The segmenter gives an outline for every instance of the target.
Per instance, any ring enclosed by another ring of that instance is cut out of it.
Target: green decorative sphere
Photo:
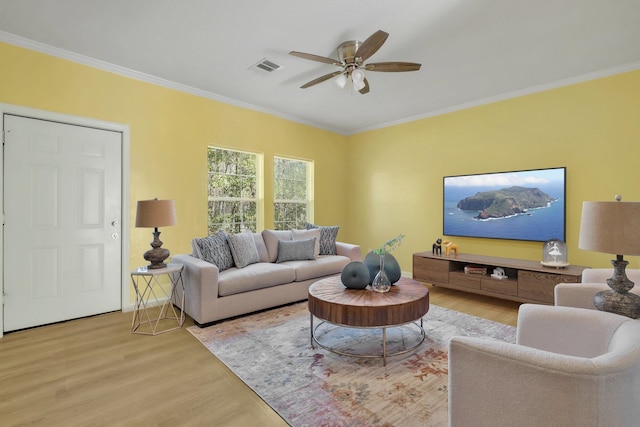
[[[369,271],[366,265],[361,261],[353,261],[346,265],[341,274],[341,281],[344,286],[351,289],[365,289],[369,283]]]
[[[389,253],[384,255],[384,269],[388,278],[392,284],[398,281],[401,277],[401,269],[396,259]],[[376,254],[372,251],[365,256],[364,262],[370,273],[369,283],[370,285],[380,269],[380,255]]]

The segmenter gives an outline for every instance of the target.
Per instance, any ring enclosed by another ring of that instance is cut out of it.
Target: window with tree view
[[[230,233],[236,233],[248,230],[257,231],[258,216],[258,170],[260,162],[260,158],[258,154],[218,148],[208,147],[208,221],[209,235],[221,229]]]
[[[313,163],[308,161],[274,157],[274,228],[278,230],[305,229],[305,222],[312,222],[312,189]]]

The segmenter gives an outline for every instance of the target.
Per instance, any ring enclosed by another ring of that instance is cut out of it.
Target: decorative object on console
[[[442,253],[442,239],[440,238],[438,238],[434,244],[432,246],[432,253],[435,254],[441,255]]]
[[[487,268],[483,266],[479,265],[469,264],[464,267],[464,273],[467,274],[471,274],[486,275],[487,273]]]
[[[361,261],[353,261],[346,265],[341,274],[341,282],[346,288],[353,289],[365,289],[370,283],[370,272],[366,265]]]
[[[624,255],[640,256],[640,202],[621,202],[621,196],[617,195],[615,202],[583,202],[579,243],[579,248],[593,251],[616,254],[616,259],[611,261],[614,268],[612,277],[606,281],[611,290],[600,291],[594,296],[594,304],[599,310],[612,312],[636,319],[640,317],[640,296],[628,291],[633,288],[634,283],[628,279],[625,269],[629,262],[623,259]]]
[[[548,267],[562,268],[568,266],[568,255],[566,243],[564,241],[557,239],[553,239],[546,241],[543,245],[543,259],[541,262],[542,265]]]
[[[507,279],[508,277],[505,273],[504,269],[500,267],[496,267],[491,275],[492,278],[501,280],[503,279]]]
[[[161,247],[163,243],[159,238],[160,233],[157,227],[166,226],[172,226],[176,225],[176,217],[174,200],[160,200],[156,199],[139,201],[138,200],[135,227],[141,227],[154,228],[153,235],[154,239],[151,243],[151,249],[144,253],[144,259],[151,263],[146,268],[153,269],[165,268],[167,265],[163,262],[170,256],[170,250]]]
[[[448,240],[443,240],[442,243],[445,247],[445,254],[448,258],[451,252],[454,252],[456,257],[458,256],[458,245]]]

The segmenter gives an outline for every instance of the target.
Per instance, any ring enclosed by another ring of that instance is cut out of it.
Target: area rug
[[[187,329],[281,416],[286,422],[295,427],[317,426],[446,426],[448,418],[448,370],[447,343],[452,336],[461,335],[515,342],[515,328],[433,305],[423,319],[426,337],[423,343],[410,353],[389,357],[385,367],[381,358],[364,358],[339,355],[317,346],[312,350],[310,343],[310,319],[306,301],[296,304],[226,321],[206,328],[191,327]],[[335,346],[341,351],[369,354],[382,354],[381,329],[340,328],[326,324],[318,328],[318,338],[324,345]],[[388,329],[389,351],[418,342],[420,337],[417,327],[413,325]]]

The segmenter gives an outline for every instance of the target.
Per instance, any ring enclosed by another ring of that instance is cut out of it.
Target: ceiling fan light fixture
[[[363,83],[365,76],[363,71],[359,69],[355,69],[352,73],[352,79],[354,83],[354,85],[358,83]]]
[[[340,67],[341,70],[321,76],[301,86],[302,90],[336,77],[336,84],[341,88],[345,88],[351,80],[351,85],[355,91],[365,94],[369,93],[370,87],[364,71],[389,72],[395,72],[416,71],[420,69],[421,64],[406,62],[393,62],[365,63],[385,42],[389,34],[379,29],[363,42],[353,40],[344,42],[338,46],[338,60],[322,56],[296,51],[289,52],[291,55],[310,60]]]
[[[344,75],[346,74],[340,74],[336,79],[335,81],[339,88],[344,89],[347,83],[347,77]]]

